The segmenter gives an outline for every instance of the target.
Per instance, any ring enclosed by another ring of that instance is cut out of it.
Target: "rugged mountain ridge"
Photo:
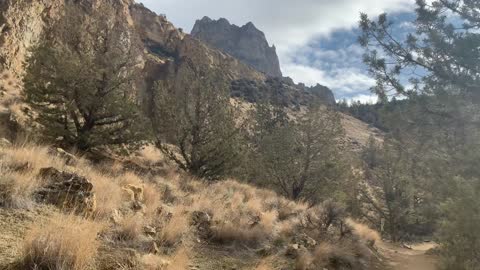
[[[250,22],[245,25],[240,27],[230,23],[227,19],[223,18],[217,20],[213,20],[205,16],[202,20],[197,20],[191,32],[191,36],[203,41],[211,46],[231,55],[269,76],[276,77],[282,77],[278,56],[274,45],[270,47],[264,33],[256,28],[254,24]]]

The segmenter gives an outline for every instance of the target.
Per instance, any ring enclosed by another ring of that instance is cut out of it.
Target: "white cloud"
[[[148,7],[159,13],[165,13],[172,22],[185,29],[191,29],[196,19],[199,19],[206,15],[215,18],[225,17],[233,23],[242,25],[249,21],[253,22],[257,27],[265,32],[270,41],[276,44],[279,50],[288,49],[292,46],[302,46],[315,36],[320,35],[327,35],[337,29],[349,28],[356,25],[359,19],[359,13],[364,12],[368,14],[375,15],[385,11],[392,11],[405,10],[414,0],[298,0],[294,1],[290,0],[139,0]]]
[[[356,26],[359,19],[360,12],[365,12],[371,16],[375,16],[383,12],[406,11],[414,4],[413,0],[281,0],[137,0],[156,12],[166,14],[168,19],[177,26],[188,30],[192,28],[195,20],[207,16],[216,19],[223,17],[240,26],[251,21],[265,33],[270,42],[276,45],[284,75],[292,77],[296,82],[303,82],[309,85],[320,83],[334,89],[337,97],[351,96],[354,91],[364,91],[371,86],[372,80],[361,71],[348,67],[348,62],[352,61],[353,57],[361,57],[361,51],[357,46],[341,51],[332,50],[326,51],[308,47],[309,42],[317,38],[328,38],[331,33],[337,30],[350,29]],[[327,60],[331,66],[324,65]]]
[[[302,82],[310,86],[314,85],[320,82],[324,85],[335,90],[337,97],[350,97],[361,91],[368,91],[375,83],[374,79],[362,73],[361,71],[350,68],[344,68],[336,69],[331,72],[327,73],[323,69],[304,65],[290,63],[283,66],[284,72],[288,74],[293,78],[295,82]]]
[[[359,101],[362,103],[366,103],[373,104],[377,103],[378,99],[379,98],[375,95],[371,95],[361,94],[356,96],[355,96],[350,99],[349,100],[350,103],[354,101]]]
[[[139,0],[148,7],[159,13],[165,13],[171,21],[180,27],[191,29],[196,19],[199,19],[206,15],[215,18],[225,17],[233,23],[242,25],[249,21],[253,22],[257,27],[265,32],[270,41],[278,45],[279,49],[297,45],[303,45],[313,37],[319,35],[328,35],[334,30],[352,27],[356,25],[359,19],[359,12],[375,15],[385,11],[395,11],[407,9],[411,5],[412,0],[303,0],[221,0]]]

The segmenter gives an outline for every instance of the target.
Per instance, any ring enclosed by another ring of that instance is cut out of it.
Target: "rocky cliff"
[[[197,20],[190,35],[196,38],[203,41],[211,46],[229,54],[269,76],[276,77],[282,77],[279,60],[274,46],[270,47],[263,32],[259,30],[250,22],[241,27],[230,24],[228,20],[222,18],[218,20],[213,20],[205,16],[202,20]]]
[[[320,85],[311,89],[300,84],[296,85],[287,78],[282,78],[275,49],[268,46],[265,35],[251,24],[240,27],[232,26],[225,20],[210,23],[219,25],[219,29],[213,28],[206,32],[202,29],[209,29],[202,26],[209,19],[205,19],[195,27],[193,36],[184,33],[167,20],[164,16],[158,15],[132,0],[77,0],[69,2],[82,6],[85,16],[89,16],[89,10],[96,8],[99,3],[107,1],[114,6],[119,20],[123,20],[129,26],[128,35],[143,51],[139,56],[141,72],[136,89],[137,96],[143,101],[147,112],[149,102],[154,91],[151,87],[155,81],[175,78],[177,71],[187,62],[198,67],[207,68],[211,67],[221,71],[233,84],[235,96],[244,97],[252,101],[248,96],[256,92],[253,96],[261,96],[263,90],[281,92],[285,105],[302,105],[313,97],[317,97],[327,104],[334,104],[335,100],[330,90]],[[15,130],[19,126],[29,126],[28,120],[33,114],[21,99],[24,64],[28,57],[30,49],[37,44],[45,31],[49,30],[56,21],[64,12],[65,4],[70,0],[2,0],[0,4],[0,125],[0,136],[13,137],[7,130]],[[214,37],[229,44],[240,44],[237,57],[208,45],[196,37],[217,33]],[[241,59],[251,59],[252,65],[245,64]],[[250,82],[245,89],[242,82]],[[254,66],[258,67],[265,72],[258,71]],[[247,52],[253,52],[249,58]]]

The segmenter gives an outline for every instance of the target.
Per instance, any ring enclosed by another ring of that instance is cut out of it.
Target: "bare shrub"
[[[138,215],[132,215],[125,218],[120,222],[117,234],[118,239],[124,241],[134,241],[138,239],[141,235],[143,231],[144,221],[142,216]]]
[[[28,232],[25,239],[23,259],[23,264],[26,269],[79,270],[86,269],[93,265],[99,244],[96,238],[103,226],[96,222],[84,220],[74,216],[55,215],[44,227],[35,227]]]
[[[92,183],[94,187],[94,191],[96,196],[97,206],[95,213],[95,217],[105,219],[110,217],[114,210],[119,208],[121,206],[122,198],[122,190],[114,178],[106,174],[101,173],[97,171],[92,170],[87,173],[87,177]]]
[[[0,166],[0,206],[4,207],[19,208],[29,208],[33,203],[32,195],[36,187],[40,184],[36,177],[34,177],[30,174],[22,174],[3,171]]]
[[[368,246],[373,247],[374,247],[375,244],[380,242],[381,238],[378,232],[370,228],[366,225],[364,224],[358,223],[351,219],[347,219],[346,224],[352,228],[354,235],[355,235],[365,242]]]
[[[59,157],[48,152],[48,148],[34,145],[25,145],[23,146],[0,148],[0,206],[18,208],[27,208],[31,206],[33,202],[32,193],[42,184],[37,175],[42,168],[49,167],[53,167],[61,169],[65,166],[65,162]]]
[[[189,230],[189,222],[187,212],[182,206],[177,206],[177,208],[168,222],[161,230],[159,238],[162,244],[168,246],[172,246],[178,243],[181,239]]]

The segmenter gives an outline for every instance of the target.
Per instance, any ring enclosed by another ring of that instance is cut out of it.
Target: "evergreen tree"
[[[285,196],[297,200],[302,198],[314,202],[318,201],[334,184],[342,178],[341,174],[344,170],[339,153],[339,141],[343,134],[339,116],[337,113],[321,106],[311,105],[304,114],[295,119],[287,119],[280,117],[282,123],[274,128],[270,125],[260,125],[256,127],[262,129],[255,134],[263,134],[258,140],[258,146],[257,153],[264,170],[263,178]],[[271,117],[278,120],[275,114],[262,114],[267,120],[263,119],[260,123],[272,123]]]
[[[138,52],[135,46],[136,39],[131,35],[127,25],[116,19],[115,12],[109,4],[104,3],[98,9],[90,10],[88,16],[76,4],[67,4],[66,13],[56,24],[51,32],[47,33],[38,47],[33,50],[32,55],[28,61],[24,80],[26,101],[39,112],[38,121],[43,125],[46,138],[50,141],[60,141],[67,146],[72,146],[82,150],[88,150],[94,147],[109,145],[132,144],[138,143],[144,136],[142,130],[136,127],[142,119],[132,91],[133,84],[136,74],[136,56]]]
[[[158,82],[155,90],[156,96],[153,107],[154,113],[154,129],[157,136],[157,147],[183,169],[196,176],[212,180],[217,180],[223,177],[230,176],[239,164],[240,153],[242,148],[240,144],[239,127],[240,123],[235,121],[235,109],[230,100],[230,94],[227,81],[219,71],[209,67],[199,67],[192,64],[188,59],[184,59],[173,80]],[[178,147],[180,155],[170,145]]]
[[[432,194],[429,199],[433,205],[447,205],[439,209],[442,213],[440,234],[445,262],[445,269],[476,269],[479,260],[478,247],[479,235],[477,231],[479,214],[475,200],[479,195],[480,172],[478,167],[480,131],[479,127],[480,83],[480,52],[478,48],[480,44],[480,2],[472,0],[439,0],[429,3],[423,0],[417,0],[416,32],[409,34],[405,40],[397,39],[391,28],[392,24],[384,14],[376,21],[371,21],[366,15],[362,15],[360,25],[363,31],[360,42],[367,50],[365,61],[378,82],[374,90],[384,100],[391,94],[395,95],[400,94],[409,97],[408,105],[400,110],[406,113],[401,116],[395,112],[394,136],[397,140],[409,147],[417,150],[417,162],[425,167],[421,170],[424,192]],[[405,87],[405,74],[416,74],[407,81],[412,87]]]

